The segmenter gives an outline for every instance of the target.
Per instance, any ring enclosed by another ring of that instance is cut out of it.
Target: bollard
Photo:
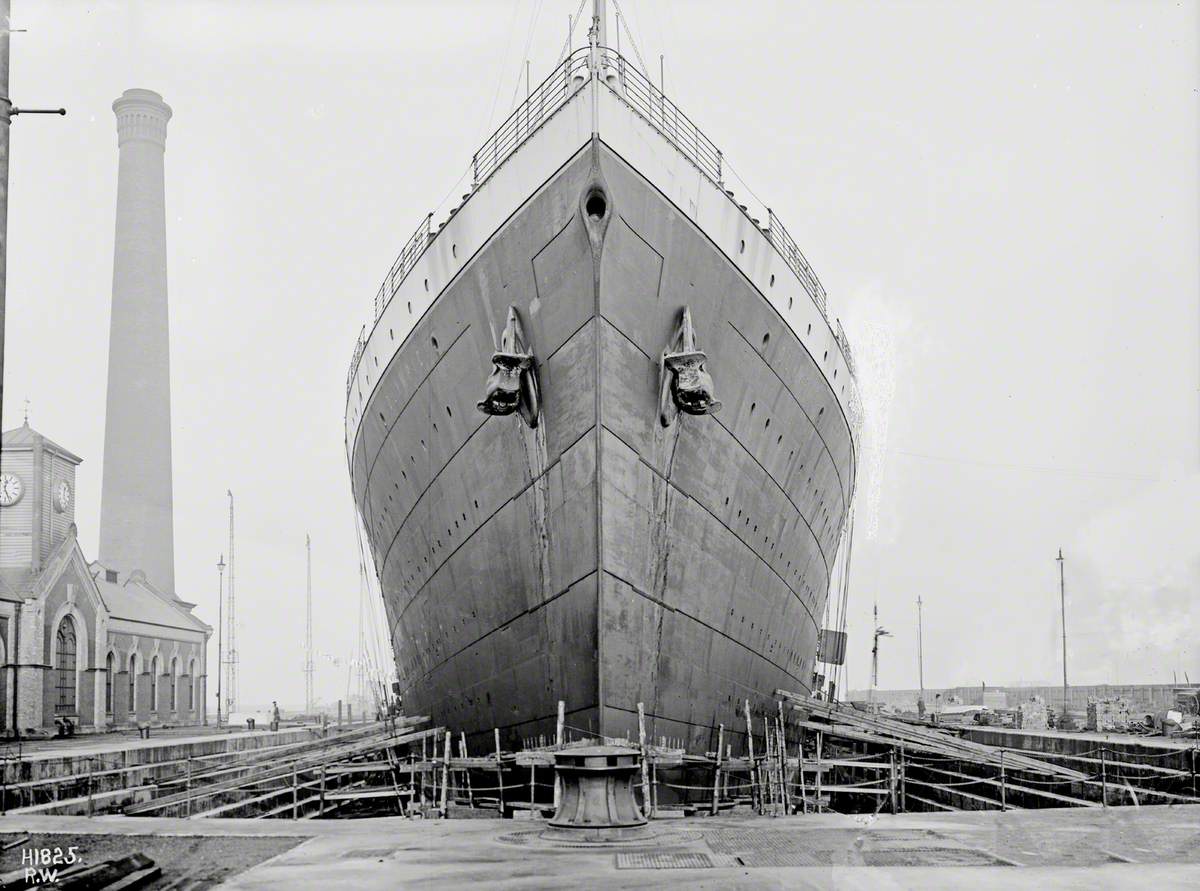
[[[637,749],[615,746],[590,746],[555,752],[555,772],[562,777],[563,801],[548,824],[555,829],[574,834],[579,838],[590,841],[614,840],[633,835],[647,823],[647,818],[637,806],[633,791],[639,769]]]

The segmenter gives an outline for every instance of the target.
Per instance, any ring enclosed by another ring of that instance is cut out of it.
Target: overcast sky
[[[652,72],[664,53],[667,90],[721,148],[744,182],[782,217],[821,277],[854,346],[871,420],[864,449],[850,594],[850,684],[867,683],[872,603],[894,637],[883,641],[880,686],[916,686],[916,596],[925,600],[926,685],[1060,680],[1057,549],[1065,549],[1072,682],[1160,682],[1200,672],[1200,355],[1197,4],[1174,2],[735,3],[622,0],[638,45]],[[468,2],[13,2],[11,95],[18,106],[67,106],[67,118],[19,117],[12,127],[5,428],[17,425],[27,396],[34,427],[81,455],[78,524],[85,553],[97,551],[117,152],[112,100],[128,87],[157,89],[173,108],[166,153],[174,437],[177,589],[216,625],[218,555],[226,549],[227,487],[236,492],[242,701],[301,704],[305,532],[313,538],[318,697],[342,697],[357,630],[359,557],[343,445],[344,383],[353,342],[393,257],[426,211],[449,209],[473,150],[523,93],[524,58],[538,80],[558,56],[576,0]]]

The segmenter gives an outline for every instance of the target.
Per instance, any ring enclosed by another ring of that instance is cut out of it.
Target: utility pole
[[[1062,620],[1062,643],[1063,665],[1063,725],[1065,728],[1068,715],[1068,690],[1067,667],[1067,638],[1066,627],[1064,559],[1061,547],[1056,559],[1059,565],[1060,575],[1060,596]]]
[[[918,619],[918,657],[919,679],[919,690],[918,711],[920,716],[924,718],[925,708],[925,702],[924,698],[925,694],[923,676],[923,635],[922,612],[922,600],[919,594],[917,599]]]
[[[5,324],[7,256],[7,237],[10,131],[11,119],[21,114],[49,114],[66,115],[65,109],[23,109],[13,106],[9,94],[10,48],[11,20],[11,0],[0,0],[0,417],[3,409],[4,334]]]
[[[874,694],[878,681],[878,663],[879,643],[880,637],[891,636],[891,634],[878,624],[878,609],[876,603],[873,608],[874,620],[874,626],[872,656],[871,683],[869,698],[870,702],[874,703]]]
[[[222,622],[224,597],[223,576],[226,565],[222,554],[219,558],[217,566],[219,575],[218,655],[216,696],[217,706],[217,727],[221,728],[222,722],[221,691],[221,679],[224,664],[223,655],[223,620]]]
[[[311,573],[311,542],[310,537],[306,532],[306,614],[305,665],[304,669],[306,698],[305,714],[310,717],[313,713],[313,650],[312,627],[312,596]]]
[[[229,547],[230,559],[228,564],[230,579],[228,591],[227,630],[226,675],[225,703],[227,716],[231,716],[238,702],[238,656],[236,644],[235,560],[234,501],[232,491],[227,489],[229,500]]]

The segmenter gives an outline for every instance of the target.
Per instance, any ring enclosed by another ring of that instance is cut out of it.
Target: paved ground
[[[607,847],[573,846],[543,838],[545,824],[525,821],[478,820],[408,821],[398,818],[345,821],[174,820],[142,818],[0,817],[0,833],[24,831],[78,835],[148,835],[180,839],[179,850],[197,852],[217,840],[236,853],[238,840],[300,838],[304,842],[245,870],[222,886],[235,889],[293,889],[342,887],[359,889],[556,888],[946,888],[1152,888],[1156,890],[1200,887],[1200,806],[1181,806],[849,817],[831,815],[770,818],[739,816],[654,821],[651,839]],[[172,863],[168,845],[164,867]]]
[[[52,859],[57,852],[60,860],[79,858],[78,862],[91,865],[141,852],[162,869],[162,876],[141,888],[147,890],[185,887],[191,891],[214,887],[230,877],[300,844],[304,838],[265,836],[260,837],[66,834],[52,833],[34,833],[28,838],[23,834],[0,836],[4,845],[16,843],[0,855],[0,872],[14,871],[28,866],[45,851]]]

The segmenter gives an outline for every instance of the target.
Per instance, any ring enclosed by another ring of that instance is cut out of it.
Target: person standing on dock
[[[280,715],[280,710],[276,701],[272,701],[272,710],[271,731],[279,731]]]

